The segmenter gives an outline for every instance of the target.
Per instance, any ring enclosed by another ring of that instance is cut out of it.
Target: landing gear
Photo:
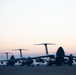
[[[70,62],[69,60],[68,65],[71,66],[73,65],[71,60]]]
[[[69,57],[68,64],[70,66],[72,66],[73,60],[73,55],[71,53]]]
[[[13,62],[8,62],[7,61],[6,66],[14,66],[15,63]]]
[[[64,63],[64,58],[62,57],[57,57],[56,60],[56,66],[62,66]]]
[[[52,61],[51,60],[47,62],[47,66],[52,66]]]

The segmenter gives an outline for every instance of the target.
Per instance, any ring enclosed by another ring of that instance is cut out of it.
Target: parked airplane
[[[55,59],[55,56],[53,55],[45,55],[43,56],[38,56],[25,58],[20,58],[18,59],[19,61],[22,60],[21,66],[28,65],[26,66],[30,66],[34,63],[34,59],[37,63],[43,63],[47,60],[42,58],[48,57],[52,57],[51,58]]]
[[[10,66],[9,65],[13,66],[14,65],[16,61],[14,59],[16,58],[12,55],[9,60],[8,55],[9,54],[13,54],[9,52],[5,52],[0,54],[6,54],[6,60],[2,60],[0,61],[2,65],[4,61],[5,63],[6,61],[6,66]]]
[[[76,56],[71,55],[73,54],[67,55],[65,55],[64,49],[61,47],[59,47],[56,53],[56,57],[55,60],[52,61],[51,57],[48,62],[48,66],[52,66],[50,65],[55,64],[58,66],[64,65],[65,64],[69,64],[67,65],[72,66],[73,62],[73,59],[76,58]],[[68,59],[65,59],[66,56]],[[66,60],[67,60],[67,61],[66,62]]]
[[[27,49],[12,49],[15,50],[19,50],[20,52],[20,58],[15,58],[13,54],[10,58],[9,60],[8,57],[8,53],[6,51],[6,55],[7,59],[6,60],[2,60],[0,61],[2,65],[4,61],[5,63],[6,61],[6,66],[14,66],[16,62],[17,64],[17,62],[23,64],[22,62],[29,59],[23,58],[22,54],[22,50],[29,50]],[[27,61],[26,62],[27,64]]]
[[[65,61],[65,57],[68,57],[69,59],[67,63],[68,64],[71,66],[73,62],[73,58],[76,58],[76,56],[71,55],[73,54],[69,55],[65,55],[64,49],[61,47],[59,47],[56,53],[56,58],[55,55],[50,55],[48,54],[43,56],[39,56],[24,58],[26,57],[16,58],[12,55],[10,59],[8,60],[1,60],[0,62],[3,63],[1,62],[6,61],[7,62],[7,66],[12,65],[10,66],[14,66],[14,65],[17,61],[19,61],[17,62],[22,61],[21,64],[21,66],[28,65],[26,66],[31,66],[33,63],[35,59],[37,61],[35,62],[40,62],[44,63],[46,59],[42,59],[45,58],[49,58],[48,62],[47,60],[47,65],[50,66],[54,64],[60,66],[65,64],[66,62]]]
[[[72,66],[73,62],[73,58],[76,58],[76,56],[71,55],[73,54],[67,55],[65,55],[64,49],[61,47],[59,47],[56,53],[56,58],[55,55],[50,55],[48,54],[43,56],[29,57],[25,59],[26,58],[18,59],[20,60],[24,60],[21,64],[22,66],[26,65],[30,66],[34,61],[32,60],[36,60],[36,62],[40,62],[45,63],[43,62],[47,61],[47,65],[50,66],[54,64],[58,66],[61,66],[67,63],[67,64],[71,66]],[[69,58],[68,59],[66,63],[66,61],[65,57]],[[49,58],[49,60],[48,61],[44,58]]]
[[[14,55],[13,55],[9,58],[11,59],[4,60],[0,60],[1,64],[3,64],[3,62],[6,62],[6,66],[14,66],[14,64],[18,61],[16,60],[15,59]]]
[[[41,58],[48,57],[55,58],[55,56],[54,55],[50,55],[48,54],[48,50],[47,45],[56,45],[52,43],[42,43],[40,44],[34,44],[37,45],[44,45],[45,47],[46,55],[42,56],[31,57],[25,58],[21,58],[18,60],[23,60],[23,62],[21,64],[22,66],[27,65],[29,66],[30,65],[33,63],[33,59],[37,60],[36,61],[36,62],[40,62],[44,63],[45,60]]]
[[[30,57],[27,58],[23,57],[22,56],[22,50],[27,50],[25,49],[13,49],[15,50],[19,50],[20,52],[20,58],[13,59],[15,60],[15,63],[12,64],[14,65],[18,60],[19,64],[20,62],[22,66],[26,65],[30,66],[34,61],[32,60],[35,59],[37,61],[35,62],[40,62],[44,63],[45,60],[41,58],[48,57],[55,58],[55,56],[53,55],[48,55],[48,50],[47,45],[54,45],[56,44],[48,43],[44,43],[40,44],[34,44],[37,45],[44,45],[45,46],[46,54],[47,55],[42,56]],[[10,62],[12,60],[2,60],[1,62],[5,61]],[[10,59],[11,59],[11,58],[10,57]],[[11,66],[12,66],[12,65],[11,64]]]

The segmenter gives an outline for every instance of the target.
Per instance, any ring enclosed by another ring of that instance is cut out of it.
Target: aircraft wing
[[[70,55],[66,55],[63,57],[70,57]],[[76,58],[76,56],[73,56],[73,58]]]
[[[21,60],[25,60],[27,59],[23,57],[21,58],[17,58],[14,60],[18,61]]]
[[[55,58],[55,56],[53,55],[45,55],[41,56],[31,57],[31,59],[41,58],[48,57]]]
[[[26,58],[17,58],[10,60],[11,59],[5,60],[0,60],[0,62],[9,61],[17,61],[22,60],[26,60]]]
[[[76,63],[76,56],[73,56],[73,61],[74,59]],[[69,58],[71,56],[68,55],[66,55],[64,56]]]
[[[18,61],[23,60],[27,60],[29,57],[27,58],[24,57],[20,58],[16,58],[12,60],[8,59],[9,60],[0,60],[0,62],[2,62],[7,61],[5,62],[12,61]],[[36,58],[42,59],[40,58],[50,57],[55,59],[55,55],[42,55],[44,56],[40,56],[30,57],[32,59],[38,59]]]
[[[0,60],[0,62],[8,61],[10,60]]]
[[[54,59],[55,59],[55,56],[53,55],[45,55],[41,56],[38,56],[25,58],[26,57],[18,58],[14,59],[17,61],[23,60],[27,60],[28,58],[33,59],[38,59],[36,58],[42,59],[40,58],[50,57]]]
[[[41,58],[48,57],[55,58],[55,55],[42,55],[44,56],[40,56],[30,57],[32,59]],[[27,58],[23,57],[21,58],[16,58],[15,60],[19,61],[20,60],[27,60]],[[28,58],[29,58],[29,57],[28,56]]]
[[[9,61],[17,61],[19,59],[15,59],[11,60],[10,59],[6,60],[0,60],[0,62]]]

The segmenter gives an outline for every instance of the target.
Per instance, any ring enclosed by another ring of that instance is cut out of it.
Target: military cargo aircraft
[[[58,65],[56,66],[61,66],[67,64],[70,66],[74,65],[73,64],[73,60],[76,60],[76,59],[73,58],[76,58],[76,56],[71,55],[73,54],[67,55],[65,55],[64,49],[61,47],[59,47],[56,53],[56,57],[55,60],[52,61],[51,57],[48,62],[48,66],[50,66],[54,64]],[[65,58],[66,56],[67,58],[68,59]],[[66,60],[67,60],[67,61],[66,62]]]
[[[42,55],[42,56],[28,57],[28,58],[22,57],[22,52],[20,52],[20,55],[21,57],[20,58],[15,58],[13,55],[13,54],[10,59],[7,60],[2,60],[0,61],[2,64],[5,61],[8,63],[6,64],[8,66],[10,65],[10,66],[14,66],[15,64],[16,63],[19,62],[20,63],[20,66],[24,66],[24,65],[31,66],[34,63],[34,60],[36,60],[36,62],[42,62],[42,63],[47,62],[47,65],[50,66],[52,65],[55,64],[56,66],[62,66],[62,65],[65,65],[67,63],[68,65],[72,66],[73,63],[73,59],[76,58],[76,56],[73,56],[71,53],[70,55],[65,55],[64,49],[61,47],[58,48],[57,52],[56,52],[56,55],[50,55],[50,54],[48,54],[48,49],[47,48],[48,43],[42,43],[42,44],[38,44],[38,45],[44,45],[45,46],[46,55]],[[65,61],[65,57],[67,57],[68,58],[68,61],[67,62]],[[46,60],[45,58],[49,58],[49,60]],[[20,51],[22,51],[22,49],[19,49]],[[51,44],[54,45],[54,44]],[[37,44],[36,45],[37,45]],[[50,45],[50,44],[49,44]],[[75,59],[76,60],[76,59]]]
[[[4,60],[0,60],[1,64],[3,64],[3,62],[6,62],[6,66],[14,66],[14,64],[18,61],[14,59],[16,58],[12,55],[10,58],[11,59]]]

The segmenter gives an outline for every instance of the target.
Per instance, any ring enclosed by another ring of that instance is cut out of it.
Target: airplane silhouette
[[[59,47],[56,53],[56,57],[54,61],[51,60],[51,57],[48,62],[48,66],[52,66],[54,64],[58,65],[56,66],[61,66],[67,64],[70,66],[74,65],[73,64],[73,58],[76,58],[76,56],[71,55],[73,54],[67,55],[65,55],[64,49],[61,47]],[[68,61],[66,63],[65,59],[66,61],[65,57],[69,58],[68,59]]]
[[[73,61],[74,59],[72,58],[76,58],[76,56],[71,55],[73,54],[67,55],[65,55],[64,49],[60,46],[57,51],[56,54],[56,58],[55,55],[50,55],[50,54],[42,56],[30,57],[25,60],[27,60],[26,64],[25,62],[22,63],[22,67],[23,66],[28,64],[29,66],[33,63],[33,59],[37,60],[36,61],[36,62],[40,62],[44,63],[45,62],[44,59],[41,59],[47,57],[50,59],[47,61],[47,65],[50,66],[52,66],[54,64],[57,66],[61,66],[66,64],[66,62],[69,66],[72,66],[73,65]],[[65,57],[69,58],[68,59],[67,63],[65,60]]]
[[[19,50],[20,52],[20,58],[16,58],[16,60],[13,54],[10,58],[9,60],[8,57],[8,53],[10,52],[6,52],[6,55],[7,59],[5,60],[2,60],[0,61],[2,65],[4,61],[6,61],[6,66],[14,66],[15,64],[15,62],[16,64],[18,60],[19,63],[23,63],[21,62],[25,60],[27,59],[25,58],[23,58],[22,55],[22,50],[29,50],[27,49],[12,49],[15,50]],[[19,60],[23,60],[21,61]]]
[[[14,66],[14,64],[18,61],[16,60],[15,59],[14,55],[11,55],[10,59],[2,60],[0,60],[1,64],[3,64],[3,62],[6,62],[6,66]],[[6,54],[8,54],[7,52]]]
[[[28,50],[26,49],[12,49],[15,50],[19,50],[20,52],[20,58],[18,58],[14,59],[14,60],[19,62],[20,63],[21,63],[21,66],[28,65],[29,66],[33,63],[33,59],[37,60],[36,61],[36,62],[40,62],[44,63],[44,60],[42,58],[46,57],[50,57],[49,56],[53,58],[55,58],[54,55],[48,55],[48,51],[47,45],[56,45],[52,43],[42,43],[40,44],[34,44],[37,45],[44,45],[45,47],[46,53],[47,55],[41,56],[31,57],[27,57],[29,58],[22,57],[22,50]],[[14,62],[13,65],[15,64]],[[11,59],[11,58],[10,57],[10,59]],[[21,62],[20,62],[20,61],[21,61]]]
[[[43,56],[31,57],[19,59],[20,60],[26,60],[26,62],[22,62],[21,64],[22,66],[26,65],[30,66],[33,62],[33,59],[37,60],[36,61],[36,62],[40,62],[44,63],[44,60],[42,58],[46,57],[50,57],[49,56],[53,58],[55,58],[54,55],[48,55],[48,50],[47,45],[55,45],[57,44],[49,43],[42,43],[38,44],[33,44],[36,45],[44,45],[45,47],[46,55]]]
[[[15,58],[13,54],[8,61],[7,59],[7,63],[6,66],[14,66],[14,65],[17,61],[16,62]]]
[[[56,58],[55,55],[51,55],[49,54],[41,56],[30,57],[26,58],[21,56],[20,58],[16,58],[12,55],[10,59],[6,60],[1,60],[0,62],[3,63],[1,62],[6,61],[7,62],[7,66],[12,65],[10,66],[14,66],[16,64],[14,63],[18,63],[16,62],[21,60],[22,62],[21,61],[21,66],[28,65],[26,66],[31,66],[32,65],[34,61],[32,60],[36,60],[36,62],[40,62],[44,63],[46,59],[42,59],[45,58],[49,58],[48,62],[47,60],[47,65],[50,66],[54,64],[58,66],[61,66],[65,64],[65,58],[63,57],[68,57],[69,59],[67,63],[68,65],[72,66],[73,62],[73,58],[75,58],[76,58],[76,56],[71,55],[73,54],[67,55],[65,55],[64,49],[61,47],[59,47],[56,53]],[[21,48],[20,50],[22,50]],[[76,59],[75,59],[75,60],[76,60]]]

